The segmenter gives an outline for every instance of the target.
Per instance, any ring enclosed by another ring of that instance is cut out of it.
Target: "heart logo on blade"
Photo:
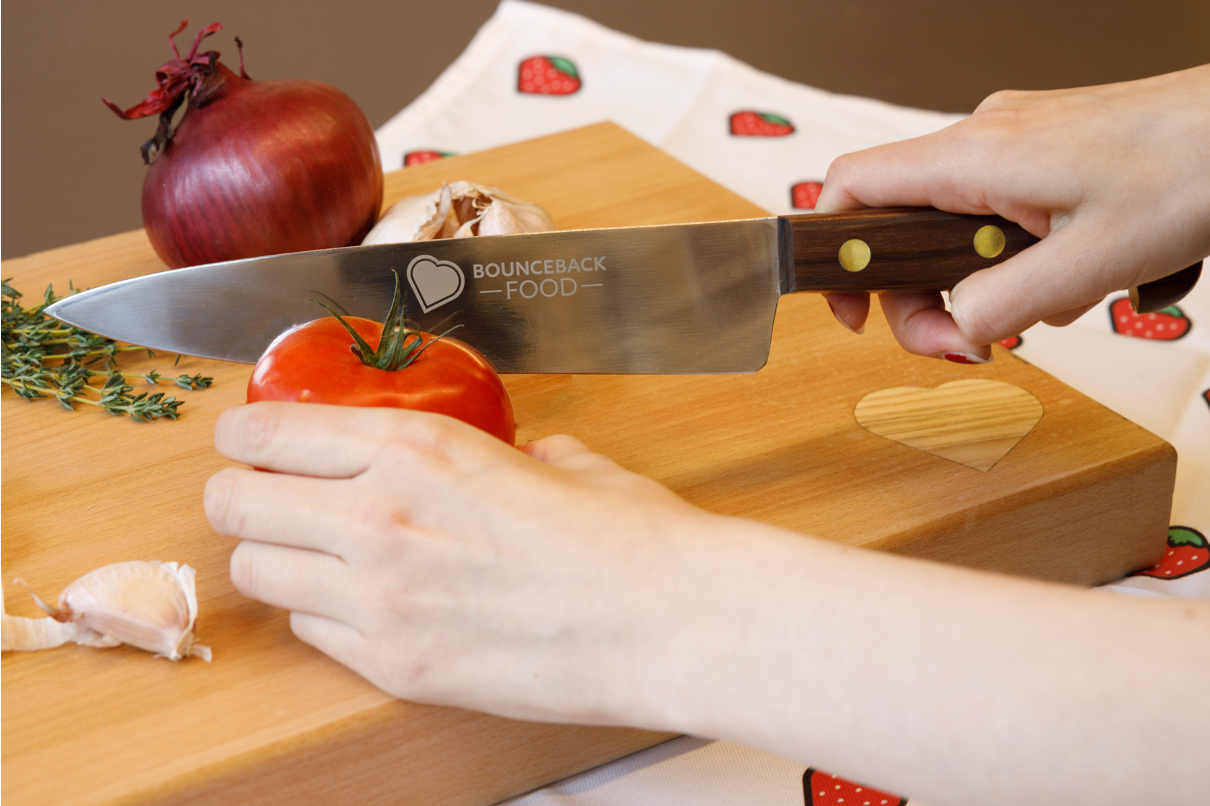
[[[458,297],[464,289],[465,277],[459,266],[453,262],[440,260],[428,255],[420,255],[412,260],[406,271],[408,281],[421,306],[422,312],[427,313]]]
[[[1041,419],[1044,411],[1041,402],[1028,391],[1008,383],[983,379],[969,379],[945,383],[935,388],[905,387],[888,388],[871,393],[858,402],[854,412],[858,424],[875,434],[986,473],[1023,439]]]

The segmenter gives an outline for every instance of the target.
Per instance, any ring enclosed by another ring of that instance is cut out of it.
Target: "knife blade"
[[[383,321],[394,291],[396,271],[402,280],[408,320],[421,330],[450,334],[480,350],[501,373],[705,374],[758,371],[767,361],[778,297],[804,291],[905,291],[950,289],[968,275],[1018,254],[1038,239],[999,216],[956,215],[928,208],[866,210],[718,222],[562,231],[351,247],[253,258],[165,271],[87,290],[54,303],[46,313],[71,325],[118,340],[165,351],[231,361],[255,363],[274,339],[291,328],[325,315],[318,302],[344,314]],[[1148,286],[1139,286],[1138,297],[1145,300]]]

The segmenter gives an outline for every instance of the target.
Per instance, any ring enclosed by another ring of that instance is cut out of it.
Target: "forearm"
[[[1206,603],[1142,601],[845,548],[752,524],[724,520],[729,536],[712,535],[727,560],[713,563],[703,551],[696,581],[676,593],[676,636],[657,663],[662,688],[653,690],[663,727],[753,745],[932,803],[1139,803],[1190,803],[1193,783],[1195,756],[1179,749],[1205,740],[1210,720],[1210,697],[1194,687],[1178,706],[1172,700],[1175,686],[1194,683],[1210,666],[1210,607]]]
[[[207,484],[206,510],[217,531],[242,540],[232,556],[232,580],[242,593],[291,611],[297,635],[396,696],[535,720],[621,724],[732,739],[935,803],[1189,803],[1200,780],[1188,748],[1205,743],[1210,707],[1203,680],[1210,665],[1210,603],[1144,601],[985,574],[848,548],[759,524],[711,515],[564,436],[533,443],[523,452],[457,421],[422,413],[263,403],[229,410],[221,417],[215,440],[229,457],[273,473],[228,468]]]

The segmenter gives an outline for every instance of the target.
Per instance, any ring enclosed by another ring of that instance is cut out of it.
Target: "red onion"
[[[199,32],[188,55],[181,57],[172,38],[187,26],[187,19],[169,38],[177,58],[158,68],[155,88],[143,102],[124,111],[106,99],[102,100],[124,120],[160,114],[156,135],[141,148],[148,167],[142,193],[142,216],[150,241],[159,256],[170,268],[274,254],[359,244],[376,221],[382,203],[384,180],[374,133],[363,113],[349,97],[330,85],[308,80],[252,81],[244,70],[241,40],[239,76],[218,61],[218,51],[197,52],[202,39],[222,29],[217,22]],[[188,106],[174,130],[171,119],[185,101]]]

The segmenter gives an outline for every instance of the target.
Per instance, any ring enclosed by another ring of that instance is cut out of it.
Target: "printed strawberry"
[[[1210,389],[1206,389],[1208,390],[1203,391],[1202,396],[1206,402],[1209,407],[1210,405]]]
[[[425,163],[456,155],[453,152],[444,152],[432,150],[419,150],[417,151],[407,152],[404,156],[403,166],[408,167]]]
[[[804,796],[806,806],[820,806],[838,804],[846,806],[903,806],[908,802],[899,796],[876,790],[813,768],[808,768],[803,777]]]
[[[792,185],[791,190],[791,206],[795,209],[814,209],[823,186],[820,181],[805,181]]]
[[[772,137],[786,136],[795,132],[795,127],[786,119],[775,114],[748,110],[733,113],[729,118],[730,126],[730,133],[735,136]]]
[[[555,56],[533,56],[523,60],[519,65],[517,89],[520,93],[559,96],[565,96],[577,92],[581,87],[581,81],[576,67],[569,59]]]
[[[1110,308],[1111,321],[1114,332],[1123,335],[1155,340],[1169,341],[1181,338],[1190,330],[1191,322],[1177,306],[1167,307],[1156,313],[1136,314],[1131,308],[1129,298],[1123,297],[1112,302]]]
[[[1210,567],[1210,547],[1205,536],[1191,527],[1173,526],[1168,531],[1168,550],[1164,558],[1152,567],[1136,573],[1135,576],[1148,576],[1171,580],[1192,574]]]
[[[1017,335],[999,341],[998,344],[1002,347],[1009,350],[1013,350],[1019,347],[1024,342],[1021,336]]]

